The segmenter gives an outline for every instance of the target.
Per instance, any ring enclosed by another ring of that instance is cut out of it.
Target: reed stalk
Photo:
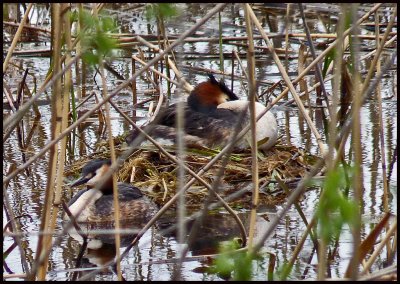
[[[353,84],[353,102],[352,109],[353,113],[352,132],[352,143],[354,154],[354,170],[353,181],[354,197],[353,197],[356,209],[352,231],[353,239],[353,251],[352,262],[348,265],[351,270],[350,275],[353,280],[357,280],[358,276],[358,265],[360,262],[360,255],[359,248],[361,241],[361,217],[360,206],[362,206],[363,169],[362,165],[363,161],[362,157],[361,140],[361,124],[360,111],[362,103],[361,81],[359,59],[359,40],[357,37],[359,31],[357,27],[353,34],[352,43],[350,46],[353,59],[353,72],[352,76]],[[356,23],[357,11],[358,5],[353,4],[350,6],[352,17],[352,22]]]
[[[121,220],[118,188],[117,179],[116,175],[112,173],[113,187],[113,199],[114,213],[115,227],[116,231],[120,231],[120,220]],[[111,160],[114,164],[116,160],[115,148],[113,139],[109,105],[108,102],[105,106],[105,120],[108,133],[108,137],[110,150]],[[120,234],[116,232],[115,235],[116,262],[116,267],[118,279],[120,281],[122,280],[121,267],[121,262],[120,264],[121,259],[120,255],[121,239]],[[100,75],[102,79],[102,92],[103,98],[107,96],[107,83],[105,77],[104,70],[104,66],[102,61],[100,61]]]
[[[115,234],[116,265],[118,281],[122,281],[121,266],[120,250],[121,244],[121,238],[119,233],[117,233],[120,229],[120,220],[121,220],[118,188],[117,179],[116,175],[112,172],[113,194],[114,218],[115,228],[117,232]],[[113,137],[110,116],[110,110],[109,105],[107,102],[105,105],[105,122],[106,124],[110,150],[111,162],[115,164],[116,157]],[[104,64],[101,57],[99,63],[99,68],[100,74],[102,81],[102,96],[104,99],[107,95],[107,84],[104,72]],[[97,8],[95,3],[92,10],[94,18],[98,18],[98,13]]]
[[[83,69],[83,64],[81,70],[80,66],[79,61],[75,63],[75,71],[76,85],[78,86],[77,91],[77,96],[78,98],[82,98],[82,93],[81,88],[83,87],[81,83],[81,74],[84,70]],[[77,31],[76,29],[77,35],[78,35],[83,31],[82,26],[83,25],[81,21],[80,16],[77,21]],[[79,40],[76,44],[75,52],[79,54],[82,53],[82,48],[81,43]],[[83,12],[82,3],[78,3],[77,5],[78,7],[78,12],[81,16]],[[75,106],[75,98],[73,98],[72,103],[72,107],[74,110]],[[73,46],[72,43],[69,49],[73,50]],[[74,116],[74,120],[76,120],[76,116]]]
[[[48,230],[52,231],[54,227],[51,219],[52,215],[52,206],[54,199],[54,182],[56,178],[56,172],[57,162],[59,158],[58,144],[54,144],[49,150],[49,162],[48,175],[44,204],[41,219],[40,230]],[[60,59],[61,55],[61,42],[62,24],[59,20],[55,20],[61,18],[61,4],[52,4],[52,44],[53,54],[52,59],[53,69],[55,73],[59,73],[61,69],[61,63]],[[48,257],[52,242],[50,236],[40,236],[38,241],[34,266],[37,266],[36,276],[38,280],[45,280],[48,266]],[[61,121],[55,118],[61,116],[62,104],[61,98],[62,90],[61,78],[55,82],[51,103],[52,113],[51,126],[52,140],[57,136],[61,129]],[[28,276],[32,281],[36,275],[32,274]],[[39,261],[40,258],[43,261]]]
[[[178,236],[177,241],[181,244],[178,250],[178,254],[183,258],[185,247],[187,247],[186,240],[186,230],[184,221],[186,217],[185,195],[185,191],[181,189],[185,188],[185,162],[186,146],[183,138],[184,134],[184,102],[181,101],[176,104],[176,110],[177,150],[178,171],[177,172],[177,192],[180,192],[177,202],[178,229]],[[180,261],[175,268],[173,273],[172,280],[181,280],[181,267],[182,263]]]
[[[231,90],[233,90],[234,84],[234,76],[235,60],[234,55],[236,51],[234,50],[236,49],[232,49],[231,64]]]
[[[248,42],[247,63],[249,79],[249,90],[248,95],[250,116],[251,138],[252,174],[253,191],[252,194],[252,202],[250,220],[249,235],[248,242],[249,250],[252,251],[252,249],[254,234],[257,208],[259,200],[259,187],[258,164],[257,152],[258,152],[257,144],[256,129],[256,123],[255,102],[256,94],[255,69],[254,47],[253,34],[253,24],[250,18],[250,5],[244,5],[245,18],[246,24],[246,30],[248,37],[249,41]]]
[[[23,28],[23,29],[34,30],[34,31],[38,31],[49,34],[51,33],[51,31],[46,29],[41,28],[33,26],[28,26],[24,25]],[[13,26],[18,27],[21,25],[13,22],[3,21],[3,24],[9,26]]]
[[[136,104],[137,106],[137,80],[133,80],[132,83],[132,102],[135,107]],[[132,75],[136,73],[136,61],[138,61],[138,59],[136,56],[132,55]],[[136,108],[134,107],[132,109],[132,119],[135,123],[136,121]],[[154,67],[153,70],[155,70]]]
[[[57,171],[56,181],[55,188],[54,205],[52,209],[51,224],[51,231],[55,230],[58,213],[58,207],[57,205],[61,204],[61,197],[62,187],[64,180],[64,168],[66,156],[66,150],[67,140],[65,136],[59,143],[59,149]],[[60,128],[59,132],[63,131],[67,128],[68,124],[69,102],[69,96],[72,84],[72,72],[69,68],[65,75],[65,81],[63,90],[56,90],[63,94],[58,100],[58,112],[61,117],[61,121],[57,124],[60,124],[59,128]],[[63,29],[62,27],[61,29],[64,33],[67,46],[70,47],[72,46],[70,28],[71,28],[70,17],[70,6],[66,4],[61,4],[61,11],[60,15],[62,18]],[[71,60],[71,56],[70,49],[66,51],[66,60],[69,61]],[[51,248],[51,241],[50,241],[47,248],[50,252]],[[61,59],[58,67],[61,69]]]
[[[149,34],[113,34],[114,37],[118,38],[118,46],[121,48],[126,48],[135,46],[137,42],[135,37],[140,36],[147,39],[149,43],[157,43],[157,41],[153,40],[157,36]],[[196,42],[194,43],[200,42],[219,43],[220,39],[219,37],[189,37],[184,40],[185,43]],[[311,38],[316,39],[337,39],[337,33],[320,33],[316,34],[310,33]],[[248,40],[247,36],[238,36],[236,37],[222,37],[222,42],[226,44],[234,44],[228,42],[244,41]],[[308,34],[304,33],[287,33],[288,38],[306,38]],[[269,38],[280,38],[285,37],[281,33],[269,32]],[[360,39],[367,40],[375,40],[375,35],[360,35]],[[254,40],[263,39],[262,36],[254,35]],[[390,32],[389,35],[392,36],[397,36],[397,32]],[[173,43],[176,39],[169,39],[168,42]],[[170,38],[174,38],[174,36],[170,36]],[[257,48],[257,46],[254,47]]]
[[[379,46],[376,52],[373,60],[371,63],[371,68],[369,68],[368,73],[365,78],[361,89],[361,94],[362,94],[366,91],[370,84],[370,80],[371,80],[375,72],[375,67],[379,59],[384,47],[384,43],[387,39],[392,28],[394,24],[395,19],[397,19],[397,5],[394,5],[394,10],[390,20],[387,28],[382,38],[382,44],[379,44]]]
[[[385,147],[384,128],[382,111],[382,106],[381,87],[379,82],[376,88],[376,92],[378,107],[378,119],[379,123],[378,123],[380,143],[381,159],[382,172],[383,192],[383,208],[385,213],[389,213],[388,198],[388,193],[389,193],[387,176],[386,167],[386,154]],[[375,21],[376,43],[376,50],[378,50],[380,45],[384,45],[383,42],[380,44],[379,39],[379,15],[377,11],[375,14]],[[391,249],[390,242],[386,242],[386,255],[388,260],[391,253]],[[382,61],[378,60],[376,66],[376,71],[378,74],[381,70],[381,62]],[[389,230],[389,226],[387,223],[386,229]]]
[[[30,3],[18,28],[16,32],[10,47],[8,50],[6,57],[3,63],[3,73],[5,73],[7,69],[7,67],[12,55],[15,48],[21,35],[23,28],[26,22],[31,9],[33,5],[33,3]]]
[[[219,36],[219,48],[220,64],[220,68],[221,72],[224,72],[224,64],[223,49],[223,45],[222,36],[223,32],[222,29],[222,25],[221,12],[218,13],[218,18]]]
[[[249,81],[249,76],[246,71],[246,68],[244,66],[237,53],[235,49],[233,52],[234,56],[237,60],[241,68],[244,75],[246,81]],[[233,72],[232,73],[233,75]],[[242,84],[242,81],[241,82]],[[242,85],[243,87],[243,84]]]
[[[320,88],[322,92],[328,111],[330,117],[332,114],[331,105],[330,107],[329,101],[325,87],[321,69],[320,64],[321,63],[317,63],[315,67],[316,68],[317,78],[320,83]],[[310,33],[309,29],[306,23],[306,19],[304,14],[303,7],[302,3],[297,4],[299,5],[300,14],[302,18],[304,27],[307,37],[307,39],[312,56],[312,57],[315,61],[316,57],[316,52],[314,46]]]
[[[291,4],[289,3],[287,3],[286,13],[285,22],[285,68],[286,72],[288,72],[289,62],[288,52],[289,48],[289,37],[290,19],[290,10]]]

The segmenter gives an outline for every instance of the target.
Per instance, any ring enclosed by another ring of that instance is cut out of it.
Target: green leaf
[[[318,219],[318,229],[321,237],[327,242],[332,240],[334,236],[338,236],[344,224],[348,224],[351,228],[354,224],[354,216],[356,216],[356,208],[355,203],[343,194],[342,190],[344,191],[346,184],[345,173],[343,167],[339,167],[327,173],[317,210],[316,215]]]

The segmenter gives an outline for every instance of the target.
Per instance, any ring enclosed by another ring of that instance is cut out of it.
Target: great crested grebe
[[[218,82],[213,75],[209,74],[209,80],[198,85],[192,90],[184,107],[184,127],[185,135],[184,137],[186,144],[205,146],[211,148],[224,146],[229,142],[232,132],[239,120],[240,114],[243,110],[247,110],[243,119],[239,122],[242,129],[250,122],[250,114],[247,101],[241,101],[222,81]],[[162,110],[156,118],[149,125],[148,134],[162,144],[167,144],[171,145],[175,144],[176,134],[175,122],[176,118],[176,105],[174,104]],[[262,118],[258,120],[256,130],[256,135],[260,150],[261,149],[267,150],[275,144],[278,134],[278,129],[276,119],[269,110]],[[250,130],[245,137],[236,144],[236,148],[241,149],[249,148]],[[134,129],[126,138],[127,142],[130,143],[138,136],[139,132]],[[260,103],[256,102],[256,117],[266,108]]]
[[[111,160],[107,159],[96,159],[88,162],[82,169],[82,176],[70,186],[73,187],[87,183],[87,189],[80,190],[68,203],[69,210],[75,218],[77,222],[114,222],[113,187],[112,177],[105,182],[99,189],[95,188],[99,181],[107,172],[111,164]],[[136,187],[126,183],[118,183],[118,194],[121,220],[134,220],[138,223],[146,223],[154,215],[157,210],[156,205],[150,200],[142,194],[140,190]],[[68,216],[66,214],[63,219],[68,220]]]

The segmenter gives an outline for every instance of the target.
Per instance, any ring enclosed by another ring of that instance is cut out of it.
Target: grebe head
[[[76,181],[69,186],[73,187],[84,184],[86,184],[88,188],[94,188],[98,182],[105,175],[109,169],[111,164],[111,159],[97,159],[88,162],[83,168],[81,177]],[[112,192],[112,178],[108,179],[100,189],[104,192],[108,189]]]
[[[82,169],[82,177],[70,185],[71,187],[86,184],[88,188],[78,191],[68,203],[69,212],[75,217],[78,222],[114,222],[114,205],[113,185],[111,176],[98,190],[96,187],[110,168],[111,160],[102,159],[89,161]],[[147,221],[152,215],[156,209],[155,205],[142,194],[139,188],[127,183],[117,183],[118,194],[118,198],[120,205],[120,215],[121,220],[134,219],[139,223]],[[63,219],[69,219],[66,215]]]
[[[219,104],[229,101],[238,100],[239,98],[225,85],[223,81],[218,82],[212,74],[208,74],[209,80],[201,83],[197,85],[188,98],[188,104],[190,108],[196,111],[206,113],[215,110]]]

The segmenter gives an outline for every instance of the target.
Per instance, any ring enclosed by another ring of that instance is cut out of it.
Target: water
[[[6,190],[15,216],[29,214],[30,218],[20,217],[21,231],[30,233],[22,238],[28,264],[31,268],[36,252],[39,228],[47,179],[47,154],[11,181]],[[362,238],[366,237],[373,227],[383,217],[381,156],[377,131],[377,101],[373,98],[364,104],[361,111],[363,164],[363,185]],[[126,280],[170,280],[175,266],[171,259],[178,258],[181,246],[174,235],[161,235],[159,227],[152,227],[141,239],[138,246],[132,249],[120,265]],[[280,268],[291,256],[306,227],[293,206],[265,244],[264,249],[276,255],[276,268]],[[397,71],[393,70],[382,81],[383,113],[386,160],[388,169],[397,143],[397,88],[396,80]],[[274,109],[284,142],[306,150],[315,155],[320,154],[314,137],[299,119],[298,108]],[[80,242],[69,235],[63,235],[60,244],[54,247],[49,257],[49,272],[46,279],[55,280],[71,279],[75,261],[80,249]],[[228,239],[239,234],[225,213],[208,221],[209,228],[198,238],[195,246],[191,248],[188,257],[216,252],[211,241]],[[178,62],[183,66],[189,65],[209,69],[219,70],[219,57],[207,55],[218,54],[218,43],[199,42],[185,44],[177,53]],[[25,154],[28,158],[41,150],[50,139],[50,125],[51,111],[49,105],[39,106],[42,117],[35,122],[33,110],[23,118],[25,137],[33,129],[32,138]],[[157,33],[154,21],[147,22],[142,10],[124,10],[128,5],[116,8],[105,6],[115,14],[121,26],[121,31],[140,34]],[[183,14],[178,22],[168,21],[167,29],[169,34],[180,34],[191,26],[214,5],[208,4],[178,4]],[[348,227],[344,226],[339,243],[339,252],[330,265],[331,278],[342,278],[352,254],[352,237]],[[309,237],[288,279],[301,279],[304,271],[308,269],[305,279],[316,279],[317,257]],[[245,36],[244,22],[241,4],[227,5],[223,12],[224,36]],[[256,62],[256,80],[267,82],[259,87],[259,94],[281,79],[277,69],[268,54],[262,54]],[[29,57],[15,57],[24,66],[29,66],[34,75],[27,78],[27,84],[32,89],[34,76],[39,85],[44,81],[49,64],[49,58]],[[200,268],[210,264],[204,260],[192,260],[184,263],[182,267],[182,280],[222,280],[218,275],[204,273]],[[23,157],[17,146],[19,140],[14,132],[4,144],[3,175],[5,177],[11,164],[21,165]],[[112,246],[106,244],[101,248],[92,248],[86,252],[82,267],[89,268],[108,261],[116,255]],[[87,146],[84,150],[76,148],[75,157],[71,157],[69,163],[80,156],[93,153],[96,142],[105,137],[104,132],[99,134],[98,122],[88,122],[85,131]],[[320,193],[318,188],[305,193],[300,205],[309,221],[318,203]],[[277,31],[281,31],[285,24],[285,9],[271,8],[268,13],[258,10],[256,14],[265,20],[267,14],[270,21],[276,22]],[[269,262],[269,254],[263,254],[264,258],[254,262],[253,280],[265,280]],[[111,124],[113,136],[120,135],[131,128],[123,121],[118,113],[112,109]],[[5,261],[11,272],[4,273],[23,273],[19,251],[16,247]],[[117,58],[110,64],[127,79],[131,73],[131,60],[127,58]],[[214,17],[196,33],[202,36],[218,37],[218,18]],[[187,80],[194,85],[206,79],[206,74],[187,68],[181,68]],[[129,90],[124,90],[115,102],[130,115],[131,100]],[[90,71],[88,75],[88,89],[101,92],[101,79]],[[117,280],[116,274],[110,268],[89,279],[96,280]],[[3,75],[15,94],[18,82],[22,76],[22,72],[15,72],[13,76]],[[397,196],[397,165],[396,161],[390,181],[390,191]],[[153,87],[142,80],[138,80],[139,102],[148,98],[142,91]],[[268,227],[269,222],[258,215],[256,238]],[[311,32],[324,32],[322,23],[315,16],[310,23]],[[297,16],[293,14],[292,33],[303,33],[303,27]],[[137,109],[139,124],[145,121],[149,102]],[[112,74],[107,74],[108,92],[112,91],[119,83]],[[246,94],[238,79],[234,81],[234,91],[244,99]],[[397,199],[391,196],[389,202],[390,212],[397,212]],[[324,19],[335,23],[336,15],[319,11]],[[268,220],[272,220],[281,207],[267,209]],[[289,60],[288,71],[297,73],[297,60]],[[13,243],[12,238],[4,237],[3,252]],[[231,59],[224,59],[225,72],[231,72]],[[224,53],[230,53],[237,46],[224,44]],[[300,44],[291,41],[291,48],[296,56]],[[383,252],[380,259],[372,269],[382,268],[381,263],[386,257]],[[50,46],[45,42],[38,42],[36,48],[41,49]],[[241,69],[236,61],[234,69],[235,74],[241,74]],[[57,231],[62,231],[61,214],[57,222]],[[176,91],[171,101],[183,99]],[[239,214],[244,221],[248,219],[248,211]],[[3,109],[3,118],[9,117],[10,110]],[[69,189],[65,187],[64,197],[70,197]],[[90,100],[85,107],[89,108],[95,100]],[[281,89],[274,90],[274,95],[280,94]],[[230,77],[224,79],[230,87]],[[350,144],[345,152],[347,160]],[[3,224],[8,221],[3,213]],[[331,92],[328,82],[326,91]],[[318,130],[323,136],[323,128]],[[239,53],[246,50],[238,48]],[[265,30],[270,31],[266,23]],[[284,46],[284,37],[280,44]],[[35,48],[31,43],[28,48]],[[247,62],[242,58],[245,67]]]

